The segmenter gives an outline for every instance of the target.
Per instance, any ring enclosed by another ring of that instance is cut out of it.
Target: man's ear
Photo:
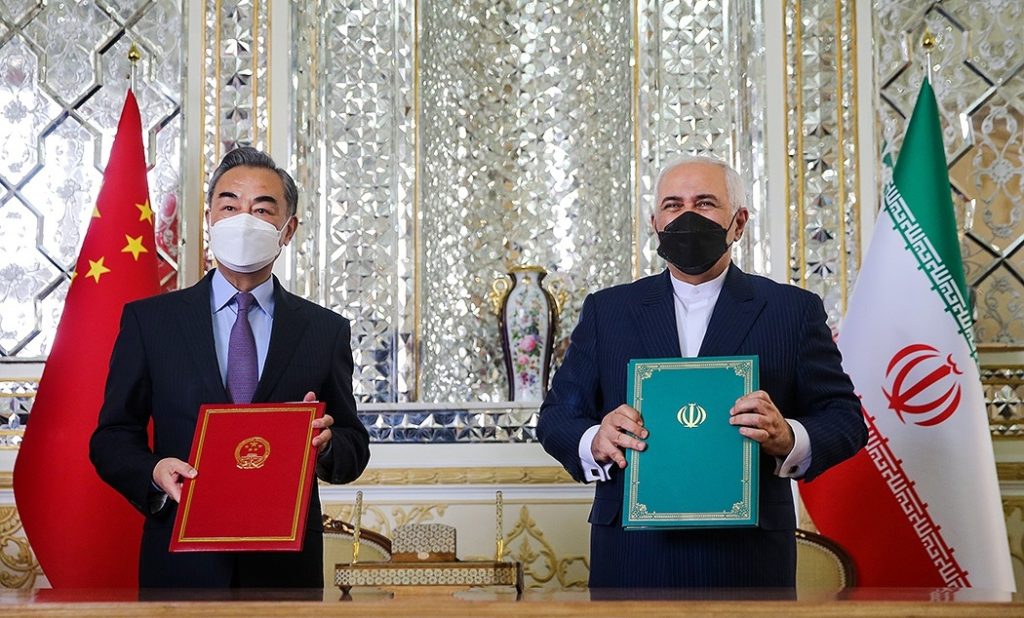
[[[735,235],[734,237],[737,241],[742,235],[746,224],[749,219],[749,211],[745,208],[741,208],[735,215]]]

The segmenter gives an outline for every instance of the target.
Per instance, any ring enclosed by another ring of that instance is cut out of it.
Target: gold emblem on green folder
[[[696,428],[706,420],[707,416],[706,410],[698,404],[694,403],[689,403],[678,410],[677,415],[677,419],[684,427],[691,428]]]
[[[739,434],[738,428],[729,424],[729,411],[736,400],[758,388],[758,360],[756,356],[703,358],[635,359],[630,362],[627,380],[627,401],[640,412],[649,434],[645,451],[628,451],[622,519],[626,529],[744,526],[757,526],[758,471],[759,444]],[[700,470],[699,474],[679,475],[683,471]]]

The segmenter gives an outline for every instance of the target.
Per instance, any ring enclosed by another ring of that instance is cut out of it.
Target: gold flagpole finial
[[[933,50],[937,49],[937,38],[931,30],[926,28],[921,40],[921,46],[924,50],[926,54],[926,72],[929,83],[932,83],[932,72],[933,68],[931,55]]]
[[[921,44],[924,50],[929,53],[935,49],[937,45],[937,39],[935,35],[929,30],[931,29],[926,29],[922,37]]]
[[[142,55],[137,43],[133,42],[132,43],[128,52],[128,58],[131,64],[130,69],[130,86],[134,92],[136,86],[136,78],[138,63]]]

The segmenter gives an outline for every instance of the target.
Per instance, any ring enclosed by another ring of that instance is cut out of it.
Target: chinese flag
[[[134,95],[129,89],[92,217],[74,272],[53,346],[47,361],[14,468],[14,487],[16,504],[25,532],[46,577],[54,588],[104,588],[137,587],[138,552],[143,518],[127,501],[99,479],[88,457],[89,439],[98,422],[110,357],[124,303],[158,293],[157,264],[154,243],[154,215],[149,202],[140,112]]]

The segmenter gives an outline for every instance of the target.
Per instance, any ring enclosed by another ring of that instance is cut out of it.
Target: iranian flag
[[[810,483],[800,485],[801,495],[818,529],[850,551],[858,570],[858,586],[978,588],[1002,591],[1015,590],[1006,531],[972,331],[972,314],[959,246],[937,104],[930,83],[924,81],[893,174],[893,181],[884,189],[884,203],[838,338],[844,365],[860,397],[870,436],[865,450]]]

